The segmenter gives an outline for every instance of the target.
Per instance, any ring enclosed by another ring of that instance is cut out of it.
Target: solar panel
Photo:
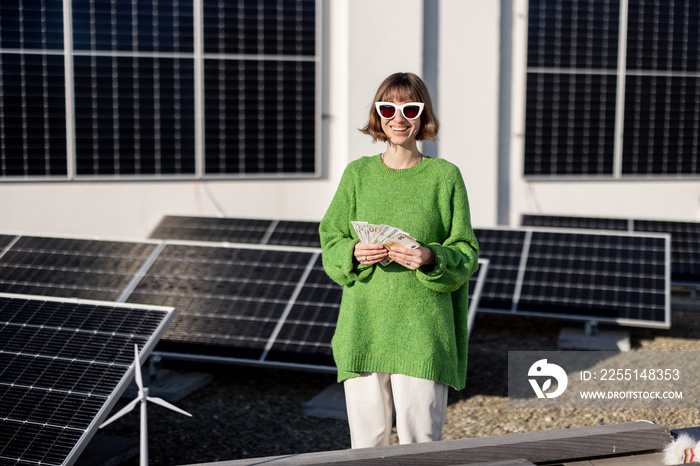
[[[0,177],[23,179],[27,177],[46,178],[65,178],[68,169],[66,158],[67,144],[66,135],[65,77],[63,56],[55,53],[5,53],[6,49],[0,55],[0,126],[0,144],[3,162],[0,166]],[[32,42],[20,39],[18,43],[9,38],[5,30],[15,24],[28,37],[26,25],[21,22],[12,23],[7,16],[15,14],[28,13],[24,8],[30,6],[23,4],[21,8],[14,9],[2,7],[0,35],[3,45],[12,44],[19,49]]]
[[[117,301],[120,295],[155,248],[155,244],[120,241],[92,240],[67,238],[20,236],[7,248],[0,258],[0,292],[109,301]]]
[[[615,323],[623,325],[669,328],[670,324],[669,294],[670,290],[670,238],[666,235],[656,235],[640,233],[523,228],[519,229],[476,229],[475,233],[480,243],[480,256],[490,259],[489,270],[480,302],[479,311]]]
[[[183,240],[280,245],[310,247],[320,247],[320,240],[318,232],[319,222],[229,218],[182,216],[165,216],[151,233],[150,238],[157,239],[179,239]]]
[[[146,358],[174,313],[171,308],[126,305],[97,301],[68,300],[1,293],[0,298],[0,464],[72,465],[89,441],[101,421],[109,414],[131,377],[134,343],[139,346],[142,358]]]
[[[161,253],[127,300],[133,302],[173,306],[178,309],[178,315],[159,346],[159,352],[194,354],[237,361],[263,361],[265,351],[282,317],[287,313],[311,269],[319,253],[281,249],[260,249],[186,244],[167,244]]]
[[[274,228],[270,237],[266,240],[266,244],[274,244],[294,246],[320,247],[319,226],[319,222],[287,221],[279,221]]]
[[[77,176],[179,175],[195,173],[194,65],[191,60],[184,58],[158,57],[74,56],[75,103],[75,161]]]
[[[651,220],[566,216],[554,215],[524,214],[521,221],[522,225],[561,228],[585,228],[615,230],[623,230],[650,233],[671,233],[671,279],[673,284],[682,285],[700,284],[700,222],[691,222]]]
[[[474,229],[475,234],[479,242],[480,256],[489,259],[489,269],[480,300],[480,308],[508,310],[512,309],[512,298],[514,294],[523,251],[526,232],[521,230],[495,229],[491,230],[483,229]]]
[[[674,284],[696,285],[700,284],[700,222],[685,222],[644,220],[634,219],[634,231],[660,233],[671,233],[671,279]]]

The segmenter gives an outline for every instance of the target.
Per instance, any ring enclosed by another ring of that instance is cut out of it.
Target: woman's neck
[[[387,145],[387,150],[382,154],[381,159],[384,164],[389,168],[396,169],[402,169],[409,168],[423,160],[423,156],[415,144],[411,147],[405,147],[389,143]]]

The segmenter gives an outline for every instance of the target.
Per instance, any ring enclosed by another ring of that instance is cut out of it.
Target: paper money
[[[382,244],[388,249],[395,247],[404,247],[408,248],[413,249],[420,247],[420,245],[415,239],[404,233],[400,232],[384,241]]]
[[[369,242],[368,225],[370,225],[366,222],[358,221],[352,221],[351,223],[361,242],[368,243]]]
[[[405,232],[399,228],[383,224],[379,225],[361,221],[352,221],[351,223],[361,242],[379,244],[384,246],[388,250],[394,247],[403,247],[415,249],[421,246],[409,233]],[[385,265],[389,264],[391,260],[386,258],[379,263]]]

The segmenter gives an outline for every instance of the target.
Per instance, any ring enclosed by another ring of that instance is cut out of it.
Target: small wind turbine
[[[113,416],[99,426],[100,429],[106,426],[121,417],[130,412],[140,403],[140,466],[148,466],[148,446],[147,423],[147,402],[150,401],[169,409],[187,416],[191,417],[191,414],[175,406],[160,398],[148,396],[149,389],[143,386],[143,382],[141,372],[141,367],[138,356],[138,345],[135,344],[135,360],[134,364],[135,368],[135,378],[138,389],[138,396]]]

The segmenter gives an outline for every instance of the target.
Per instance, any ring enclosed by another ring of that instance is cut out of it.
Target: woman
[[[390,445],[392,423],[392,402],[395,408],[398,437],[401,444],[441,440],[447,402],[448,385],[462,390],[466,380],[468,280],[477,267],[478,245],[471,226],[468,198],[462,177],[457,167],[446,161],[425,156],[418,151],[417,140],[436,140],[439,125],[426,86],[419,77],[411,73],[397,73],[388,77],[377,90],[367,124],[361,131],[376,140],[386,141],[386,150],[381,154],[352,161],[346,168],[334,197],[320,225],[323,264],[327,274],[344,288],[340,312],[332,344],[339,380],[344,385],[352,448]],[[354,221],[391,225],[411,234],[421,244],[416,249],[397,247],[387,250],[382,244],[361,243],[352,225]]]

